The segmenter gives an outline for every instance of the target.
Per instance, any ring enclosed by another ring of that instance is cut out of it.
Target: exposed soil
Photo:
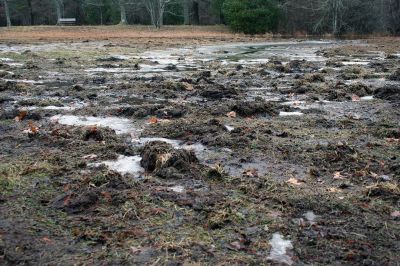
[[[0,43],[0,264],[9,265],[73,265],[88,264],[115,265],[124,264],[157,265],[195,264],[206,265],[248,264],[339,265],[396,265],[400,260],[400,82],[398,78],[400,61],[400,41],[390,38],[361,41],[338,41],[276,40],[260,43],[261,37],[251,39],[244,36],[228,41],[230,33],[213,34],[203,40],[201,36],[172,37],[164,40],[144,37],[137,41],[97,38],[83,42],[75,39],[69,43],[20,37],[24,43]],[[23,33],[10,31],[0,39],[4,40]],[[33,36],[43,36],[39,30]]]

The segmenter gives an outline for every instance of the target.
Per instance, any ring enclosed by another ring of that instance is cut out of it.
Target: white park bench
[[[72,25],[76,24],[76,18],[60,18],[58,21],[58,25]]]

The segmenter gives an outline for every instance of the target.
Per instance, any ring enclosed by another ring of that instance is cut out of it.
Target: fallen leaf
[[[107,202],[111,202],[112,200],[112,198],[109,192],[104,191],[100,193],[102,194],[102,195]]]
[[[333,193],[337,193],[341,191],[340,189],[335,188],[331,187],[333,188],[329,188],[328,191],[328,192]]]
[[[400,142],[400,139],[392,138],[386,138],[387,142],[392,143],[396,143]]]
[[[237,115],[235,111],[230,111],[232,112],[229,112],[225,115],[228,117],[232,118],[236,118]]]
[[[88,131],[91,133],[96,133],[98,130],[97,126],[93,125],[94,126],[89,126]]]
[[[354,101],[360,101],[360,97],[354,94],[351,96],[351,100]]]
[[[49,244],[53,242],[53,240],[51,240],[51,239],[47,237],[43,237],[42,239],[41,237],[41,241],[45,242],[45,243]]]
[[[243,175],[249,177],[257,177],[258,175],[257,169],[253,168],[254,169],[248,169],[243,172]]]
[[[138,254],[141,253],[142,249],[140,248],[135,247],[131,246],[130,248],[132,253],[134,254]]]
[[[154,124],[158,123],[158,119],[155,117],[151,117],[148,121],[149,124]]]
[[[346,178],[339,172],[335,172],[333,178],[334,179],[339,180],[343,180]]]
[[[182,83],[182,84],[185,88],[185,90],[190,91],[192,91],[194,88],[192,84],[185,82]]]
[[[299,180],[295,178],[291,178],[285,182],[295,185],[301,185],[306,182]]]
[[[28,121],[30,122],[28,123],[30,128],[31,133],[35,134],[39,132],[39,127],[35,125],[32,121]]]
[[[24,111],[20,111],[18,115],[15,117],[15,121],[19,122],[23,120],[27,115],[27,111],[23,110]]]
[[[390,216],[395,218],[400,217],[400,211],[395,211],[391,213]]]
[[[239,241],[235,241],[231,243],[230,242],[230,246],[233,248],[237,250],[241,250],[242,248],[242,247]]]
[[[88,160],[96,159],[98,156],[95,154],[88,154],[90,155],[86,155],[81,158]]]

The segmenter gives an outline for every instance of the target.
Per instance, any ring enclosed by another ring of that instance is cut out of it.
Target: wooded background
[[[151,24],[159,28],[165,25],[177,25],[181,24],[200,25],[225,24],[224,9],[226,2],[233,1],[249,1],[247,0],[0,0],[0,26],[17,25],[56,25],[59,18],[76,18],[78,25],[144,24]],[[279,10],[280,15],[276,22],[277,26],[276,31],[281,33],[292,34],[318,34],[331,33],[336,35],[345,33],[364,34],[379,33],[400,35],[400,0],[268,0],[264,0],[274,3]]]

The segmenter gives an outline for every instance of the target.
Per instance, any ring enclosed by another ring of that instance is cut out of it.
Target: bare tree
[[[183,7],[184,23],[185,25],[189,25],[190,23],[190,15],[191,3],[192,5],[191,0],[183,0]]]
[[[59,24],[60,20],[62,17],[62,4],[61,0],[53,0],[53,2],[55,6],[57,17],[57,24]]]
[[[163,27],[163,22],[165,10],[166,6],[172,2],[172,0],[142,0],[143,5],[144,5],[148,12],[150,16],[151,22],[156,28],[161,28],[162,25]]]
[[[118,0],[119,7],[120,11],[120,24],[125,25],[127,24],[126,5],[125,7],[126,3],[125,0]]]
[[[11,21],[10,13],[9,9],[8,0],[3,0],[3,1],[5,12],[7,27],[8,27],[12,26]]]

